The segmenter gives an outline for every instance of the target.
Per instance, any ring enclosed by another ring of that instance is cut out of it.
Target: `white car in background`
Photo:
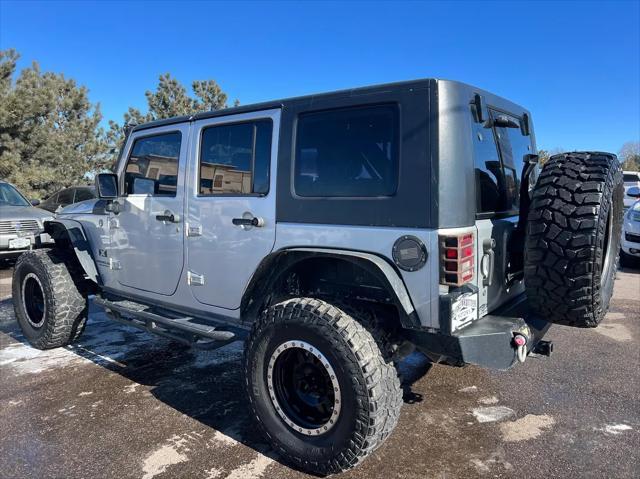
[[[640,188],[640,172],[634,171],[623,171],[624,188],[625,192],[624,201],[624,206],[625,210],[633,205],[637,198],[635,198],[629,195],[628,194],[629,189],[635,186],[635,187]]]
[[[623,263],[629,264],[630,260],[640,261],[640,199],[640,188],[635,186],[626,191],[628,196],[636,201],[625,211],[623,222],[621,249],[621,258]]]

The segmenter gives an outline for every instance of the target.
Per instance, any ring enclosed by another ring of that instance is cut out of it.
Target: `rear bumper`
[[[528,308],[525,294],[522,294],[506,305],[457,332],[451,335],[437,334],[415,330],[407,330],[406,334],[409,340],[415,344],[417,348],[431,357],[439,357],[455,364],[473,364],[488,368],[503,370],[509,369],[518,362],[517,351],[514,342],[514,336],[519,333],[527,338],[527,354],[534,349],[550,327],[550,323],[534,315]]]

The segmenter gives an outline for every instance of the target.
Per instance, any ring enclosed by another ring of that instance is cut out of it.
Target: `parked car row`
[[[637,263],[640,259],[640,186],[632,186],[625,190],[625,203],[628,197],[634,202],[626,209],[624,217],[621,246],[621,259],[624,264],[630,264],[633,260]]]
[[[624,208],[627,209],[633,205],[637,198],[629,194],[629,190],[634,187],[640,188],[640,172],[634,171],[624,171],[623,174],[624,188],[625,192],[624,201]]]
[[[96,198],[95,186],[76,186],[62,189],[54,193],[41,202],[37,200],[29,200],[23,195],[10,183],[0,180],[0,258],[15,257],[24,251],[40,245],[50,243],[51,239],[43,231],[43,221],[53,217],[46,212],[53,213],[71,204]],[[624,185],[625,191],[624,202],[625,212],[621,247],[622,261],[627,262],[636,258],[640,261],[640,199],[640,172],[624,171]]]
[[[75,203],[96,198],[94,186],[75,186],[73,187],[65,188],[49,196],[49,197],[37,206],[51,212],[55,212],[59,209],[74,203]]]
[[[14,257],[27,250],[37,247],[44,243],[51,243],[52,239],[43,232],[44,221],[53,218],[50,212],[35,207],[40,201],[30,201],[9,183],[0,180],[0,258]]]
[[[25,251],[53,243],[51,237],[44,232],[44,221],[53,219],[53,213],[70,204],[95,198],[94,187],[90,186],[77,186],[63,189],[49,196],[45,201],[29,200],[13,185],[0,179],[0,259],[15,258]]]

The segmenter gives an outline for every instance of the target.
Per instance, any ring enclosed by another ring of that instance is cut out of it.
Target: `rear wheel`
[[[623,185],[621,168],[615,155],[595,152],[575,152],[552,156],[545,165],[534,189],[528,220],[525,254],[525,283],[528,300],[534,310],[551,322],[578,327],[596,327],[608,311],[618,264],[623,213]]]
[[[15,315],[24,335],[33,346],[39,349],[48,349],[67,345],[80,337],[87,319],[87,300],[74,282],[64,258],[53,250],[42,249],[23,253],[16,263],[13,275],[12,288]]]
[[[391,432],[397,423],[402,402],[402,392],[396,368],[386,353],[387,348],[384,340],[344,311],[324,301],[308,298],[296,298],[271,306],[256,323],[246,346],[244,363],[250,407],[259,427],[275,449],[297,467],[318,474],[336,473],[353,467],[379,446]]]

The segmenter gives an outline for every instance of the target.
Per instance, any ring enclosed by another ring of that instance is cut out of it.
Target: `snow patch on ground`
[[[137,388],[140,385],[136,383],[132,383],[134,384],[127,385],[123,390],[125,394],[130,394],[135,393]]]
[[[243,341],[236,341],[221,348],[211,351],[194,349],[195,358],[192,365],[197,368],[206,368],[230,362],[234,362],[241,359],[243,352]]]
[[[235,469],[225,478],[228,479],[258,479],[262,477],[268,467],[275,461],[271,458],[261,454],[250,462]]]
[[[220,478],[223,472],[221,469],[214,467],[205,472],[206,474],[206,479],[215,479]]]
[[[479,404],[490,405],[496,404],[500,401],[499,400],[496,396],[493,396],[489,397],[483,397],[478,399]]]
[[[44,351],[31,347],[15,323],[10,329],[3,328],[6,340],[0,347],[0,366],[6,366],[16,375],[41,373],[54,368],[71,367],[87,365],[92,363],[102,365],[112,364],[136,350],[148,352],[149,346],[162,347],[166,346],[166,341],[141,331],[118,324],[106,317],[104,312],[90,314],[89,323],[84,334],[77,343],[63,348],[57,348]]]
[[[174,444],[166,444],[154,451],[144,460],[143,469],[144,474],[142,479],[150,479],[166,471],[169,466],[187,461],[188,459],[186,455],[179,452]]]
[[[458,390],[458,392],[465,393],[474,393],[478,391],[478,387],[474,385],[472,386],[465,387],[463,388]]]
[[[555,419],[547,415],[527,415],[517,420],[500,424],[500,428],[504,442],[518,442],[535,438],[539,436],[545,431],[555,424]]]
[[[219,431],[215,431],[215,432],[211,440],[212,444],[219,445],[229,447],[235,446],[239,444],[239,442],[228,435]]]
[[[622,324],[614,323],[606,323],[598,325],[600,326],[594,330],[596,332],[619,342],[623,342],[632,341],[633,338],[628,328]]]
[[[472,413],[476,419],[480,423],[493,422],[500,421],[515,415],[514,410],[505,406],[487,406],[485,407],[480,407],[472,409]]]
[[[626,431],[632,430],[632,427],[628,425],[624,424],[611,424],[609,425],[605,425],[604,428],[600,429],[602,431],[606,433],[607,434],[614,435],[618,435]]]

